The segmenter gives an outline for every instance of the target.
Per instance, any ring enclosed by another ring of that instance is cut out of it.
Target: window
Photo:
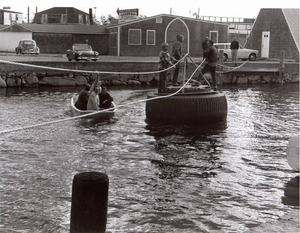
[[[86,15],[86,24],[89,25],[90,25],[90,20],[89,15]]]
[[[146,44],[149,45],[155,45],[156,43],[156,39],[155,41],[156,37],[155,39],[156,31],[154,30],[147,30],[147,39]]]
[[[78,20],[79,24],[83,24],[83,15],[79,14],[78,16]]]
[[[156,23],[162,23],[162,17],[157,17],[156,19]]]
[[[128,38],[128,44],[131,45],[141,45],[141,29],[129,29]]]
[[[61,17],[61,24],[67,24],[67,14],[62,14]]]
[[[46,24],[47,22],[47,14],[42,14],[41,22],[42,24]]]

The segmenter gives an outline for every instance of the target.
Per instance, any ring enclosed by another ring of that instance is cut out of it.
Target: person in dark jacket
[[[218,54],[217,49],[212,45],[214,44],[212,40],[209,40],[208,44],[208,48],[204,51],[204,55],[207,59],[207,63],[206,64],[201,71],[201,72],[203,75],[208,72],[210,72],[212,77],[213,87],[213,88],[216,92],[217,88],[216,71],[216,67],[218,58]]]
[[[232,60],[234,63],[237,59],[237,52],[239,48],[239,43],[236,39],[235,37],[231,43],[230,48],[231,50]]]
[[[113,99],[109,93],[107,92],[107,88],[104,86],[103,85],[101,93],[99,93],[100,104],[99,106],[100,108],[104,108],[106,109],[111,107],[111,102],[112,104]]]
[[[84,89],[80,91],[79,96],[75,104],[75,107],[81,110],[87,110],[87,105],[89,97],[90,85],[88,84],[86,84]]]
[[[182,43],[184,40],[184,36],[182,35],[176,35],[177,41],[173,43],[172,48],[172,56],[176,61],[176,62],[181,59],[183,54],[182,53]],[[178,78],[179,74],[180,64],[179,62],[175,67],[174,73],[173,74],[172,83],[173,85],[177,85]]]

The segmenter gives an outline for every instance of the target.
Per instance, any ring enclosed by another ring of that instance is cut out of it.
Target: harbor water
[[[294,187],[299,174],[291,170],[287,162],[286,151],[289,139],[299,134],[299,88],[298,84],[270,85],[265,84],[258,86],[225,86],[220,90],[227,96],[228,108],[228,116],[225,122],[208,125],[181,125],[152,123],[145,121],[145,102],[129,104],[138,100],[146,100],[148,94],[156,90],[149,88],[114,88],[109,91],[117,105],[123,105],[111,120],[102,122],[85,119],[70,120],[59,123],[25,129],[26,127],[71,117],[70,99],[74,93],[80,91],[81,87],[64,87],[10,88],[0,89],[0,232],[11,233],[57,232],[65,233],[70,231],[70,220],[72,180],[75,174],[91,171],[102,172],[109,176],[109,186],[107,232],[217,232],[244,232],[263,223],[275,220],[283,216],[291,210],[299,208],[299,185]],[[5,133],[3,132],[12,129],[19,130]]]

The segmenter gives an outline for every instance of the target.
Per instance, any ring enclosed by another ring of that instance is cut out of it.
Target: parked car
[[[19,43],[18,47],[15,48],[16,55],[17,54],[35,54],[39,54],[40,52],[40,50],[35,41],[30,39],[22,39],[24,40],[20,40]]]
[[[86,44],[73,44],[72,49],[67,50],[67,55],[66,55],[69,61],[76,60],[74,61],[85,60],[90,60],[97,61],[99,58],[99,54],[97,51],[93,51],[92,47],[90,45]]]
[[[240,44],[239,47],[239,49],[237,51],[237,59],[247,60],[248,59],[251,61],[255,61],[258,56],[259,51],[257,50],[243,48]],[[217,49],[218,51],[222,50],[224,51],[224,55],[223,60],[225,61],[230,58],[230,59],[232,58],[231,53],[230,44],[232,43],[214,43],[214,45]]]

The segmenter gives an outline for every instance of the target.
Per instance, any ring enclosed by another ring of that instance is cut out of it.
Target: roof
[[[24,13],[18,12],[7,10],[0,9],[0,12],[4,12],[13,13],[23,14]]]
[[[43,11],[41,11],[35,14],[66,14],[67,11],[67,14],[79,14],[88,15],[88,13],[84,12],[73,7],[54,7]]]
[[[288,25],[299,51],[299,9],[293,8],[294,9],[288,8],[283,8],[282,10]]]
[[[198,19],[187,17],[178,16],[174,15],[164,14],[159,14],[161,15],[157,15],[140,19],[130,21],[126,22],[116,25],[107,26],[108,29],[113,28],[120,26],[123,26],[128,25],[145,21],[157,18],[158,17],[165,17],[178,18],[188,20],[197,21],[210,24],[216,24],[221,25],[228,26],[227,24],[218,22],[205,21],[200,19]]]
[[[18,26],[23,28],[29,31],[39,33],[57,33],[78,34],[107,34],[105,27],[106,26],[86,25],[74,25],[46,24],[27,24],[23,23],[25,24],[5,25],[6,27],[0,27],[0,31],[6,29],[7,27],[14,27]]]

